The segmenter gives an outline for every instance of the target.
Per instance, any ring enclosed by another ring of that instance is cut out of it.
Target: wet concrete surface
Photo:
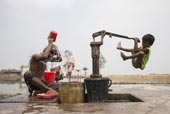
[[[58,113],[65,114],[85,114],[83,113],[90,114],[170,114],[170,85],[160,85],[140,84],[130,84],[126,85],[122,84],[124,85],[113,85],[109,88],[113,90],[108,92],[110,93],[117,94],[130,94],[139,98],[145,102],[122,102],[102,103],[86,103],[66,104],[61,104],[57,103],[57,97],[56,99],[48,100],[42,100],[34,98],[29,98],[27,95],[23,93],[20,95],[6,99],[0,100],[0,114],[60,114]]]

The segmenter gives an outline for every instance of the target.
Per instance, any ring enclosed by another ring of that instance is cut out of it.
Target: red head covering
[[[54,43],[55,41],[57,36],[57,32],[53,31],[51,31],[48,37],[52,38],[53,40]]]

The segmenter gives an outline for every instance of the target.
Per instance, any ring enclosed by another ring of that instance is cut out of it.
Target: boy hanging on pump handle
[[[101,36],[101,41],[103,44],[103,39],[105,35],[109,35],[109,37],[115,36],[116,37],[128,39],[130,39],[134,40],[134,48],[126,48],[122,47],[121,42],[118,43],[117,48],[119,50],[127,52],[130,52],[131,54],[130,56],[126,56],[123,52],[120,53],[122,58],[124,61],[130,59],[132,60],[132,64],[134,68],[140,68],[142,70],[144,69],[149,59],[149,57],[151,53],[151,49],[150,49],[153,44],[155,40],[155,37],[151,34],[147,34],[142,37],[142,44],[139,48],[138,45],[139,41],[140,42],[139,38],[134,38],[126,36],[113,33],[109,32],[107,32],[104,30],[97,32],[92,34],[94,40],[95,42],[95,37]]]

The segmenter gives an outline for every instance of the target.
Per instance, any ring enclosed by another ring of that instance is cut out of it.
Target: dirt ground
[[[148,83],[155,83],[166,84],[170,84],[170,74],[150,74],[146,75],[110,75],[106,77],[109,77],[112,81],[114,83],[135,83],[133,84],[138,83],[145,83],[143,84]]]

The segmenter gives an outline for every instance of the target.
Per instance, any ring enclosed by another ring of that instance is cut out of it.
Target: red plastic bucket
[[[57,36],[57,32],[53,31],[51,31],[48,37],[52,38],[53,40],[54,43],[55,41]]]
[[[44,72],[44,80],[48,83],[54,83],[55,79],[55,72]]]

